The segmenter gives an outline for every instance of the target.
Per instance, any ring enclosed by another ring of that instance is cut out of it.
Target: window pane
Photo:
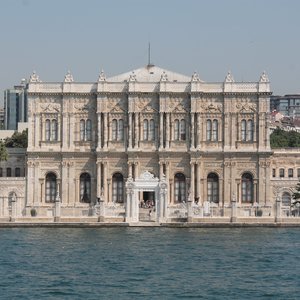
[[[112,122],[112,140],[115,141],[117,140],[117,121],[115,118]]]
[[[118,128],[118,140],[123,141],[124,137],[124,122],[121,118],[119,121]]]
[[[80,120],[80,141],[84,141],[85,139],[85,122],[84,120]]]
[[[241,139],[242,141],[246,141],[246,120],[242,120],[241,125]]]
[[[213,120],[213,126],[212,137],[212,141],[217,141],[218,139],[218,122],[217,120]]]
[[[92,123],[90,119],[86,120],[86,139],[87,141],[91,141],[92,139]]]
[[[21,176],[20,173],[20,168],[15,168],[15,177],[20,177]]]
[[[57,141],[57,122],[56,120],[52,120],[51,125],[51,140],[53,141]]]
[[[247,140],[249,141],[253,141],[253,122],[252,120],[248,120],[247,125],[248,129],[247,127]]]
[[[143,140],[146,141],[148,140],[148,121],[146,118],[143,122]]]
[[[149,140],[154,141],[155,139],[155,124],[153,119],[151,119],[150,122],[149,138]]]
[[[182,119],[180,125],[180,138],[181,140],[185,140],[186,138],[186,123],[184,119]]]
[[[47,119],[45,123],[45,139],[46,141],[50,141],[50,120]]]
[[[206,139],[207,141],[211,141],[212,135],[212,127],[211,120],[207,120],[206,125]]]
[[[176,119],[174,123],[174,140],[179,140],[179,120]]]

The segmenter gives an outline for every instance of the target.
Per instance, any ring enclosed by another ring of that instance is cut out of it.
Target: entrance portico
[[[146,171],[138,178],[134,180],[132,177],[129,177],[126,183],[126,193],[127,197],[126,202],[126,222],[131,223],[135,223],[141,221],[139,217],[140,209],[143,205],[149,205],[149,209],[151,206],[151,211],[148,212],[154,217],[150,220],[157,222],[165,222],[167,219],[167,202],[166,198],[167,192],[167,185],[164,177],[160,180],[152,174],[150,172]],[[141,193],[141,199],[139,196]]]

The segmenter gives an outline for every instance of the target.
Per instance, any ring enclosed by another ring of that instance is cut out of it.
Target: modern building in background
[[[4,91],[4,129],[9,130],[17,130],[18,126],[18,122],[27,122],[27,109],[28,105],[27,102],[26,81],[22,80],[21,84],[16,86],[12,89],[8,89]]]
[[[271,111],[277,110],[275,111],[279,112],[285,116],[289,116],[295,118],[299,118],[300,116],[300,94],[290,94],[292,95],[278,96],[271,96],[270,99],[270,105]]]
[[[4,108],[0,108],[0,130],[4,129],[4,125],[5,115]]]

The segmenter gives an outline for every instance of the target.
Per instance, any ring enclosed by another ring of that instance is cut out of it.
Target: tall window
[[[174,190],[175,202],[179,203],[181,202],[185,202],[186,200],[186,182],[185,175],[181,173],[176,173],[174,179]]]
[[[289,168],[288,171],[288,177],[290,178],[294,177],[294,173],[292,168]]]
[[[3,170],[4,169],[0,168],[0,177],[3,177]]]
[[[285,206],[290,206],[291,204],[291,196],[288,192],[284,192],[282,195],[282,205]]]
[[[80,202],[86,203],[90,203],[91,201],[91,178],[89,174],[87,173],[82,173],[80,176]]]
[[[115,173],[112,178],[112,198],[113,202],[118,203],[123,203],[124,201],[123,197],[124,193],[123,188],[124,190],[123,175],[120,173]]]
[[[7,177],[11,177],[12,176],[12,172],[11,168],[7,168],[6,171],[6,175]]]
[[[84,120],[85,119],[81,119],[80,122],[80,141],[88,141],[92,140],[92,123],[90,119]]]
[[[118,128],[118,139],[119,141],[123,141],[124,137],[124,123],[123,119],[119,119]]]
[[[212,135],[212,124],[211,120],[207,120],[206,125],[206,139],[207,141],[211,141]]]
[[[21,174],[20,170],[21,169],[17,167],[16,169],[15,167],[15,177],[20,177],[21,176],[20,172]]]
[[[214,119],[216,120],[213,120],[212,127],[212,141],[218,141],[218,120]]]
[[[246,120],[242,120],[241,123],[241,139],[242,141],[246,141]]]
[[[155,139],[155,126],[154,119],[150,119],[149,126],[149,139],[150,141],[154,141]]]
[[[254,125],[253,120],[250,119],[247,121],[243,119],[241,122],[241,140],[244,141],[253,141],[254,137]]]
[[[174,140],[180,141],[179,140],[183,141],[186,140],[186,123],[185,119],[181,119],[181,120],[176,119],[174,122]]]
[[[174,140],[179,140],[179,121],[177,118],[174,123]]]
[[[46,203],[51,203],[55,202],[57,185],[57,181],[56,176],[55,174],[51,172],[46,175],[45,193],[45,199]]]
[[[242,176],[242,202],[247,203],[253,202],[253,179],[252,175],[248,173],[244,173]]]
[[[57,141],[58,139],[58,123],[56,119],[52,119],[51,122],[48,118],[45,122],[45,140],[48,141]]]
[[[118,119],[113,119],[112,122],[112,140],[115,141],[122,141],[124,138],[124,121],[122,119],[116,120]]]
[[[143,122],[143,140],[147,141],[148,139],[148,121],[146,118]]]
[[[50,141],[50,121],[48,118],[45,122],[45,139],[46,141]]]
[[[211,202],[218,203],[219,201],[219,180],[218,175],[214,173],[210,173],[207,178],[207,193],[208,201]]]
[[[247,123],[247,141],[253,141],[253,136],[254,135],[253,128],[253,122],[252,120],[248,120]]]
[[[86,139],[87,141],[91,141],[92,139],[92,123],[90,119],[87,119],[86,122]]]

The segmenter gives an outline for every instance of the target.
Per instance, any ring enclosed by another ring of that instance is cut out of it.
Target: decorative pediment
[[[147,105],[143,108],[142,112],[147,113],[153,113],[158,111],[156,110],[155,110],[151,105]]]
[[[181,102],[180,104],[176,106],[173,110],[174,113],[186,113],[187,111],[183,104]]]
[[[113,113],[122,113],[126,111],[118,104],[117,104],[112,108],[111,108],[110,112]]]
[[[240,113],[249,113],[256,112],[256,108],[255,104],[247,103],[249,102],[243,103],[239,102],[241,103],[237,103],[236,107]]]
[[[44,105],[42,104],[40,105],[42,112],[51,113],[53,113],[60,112],[60,108],[61,108],[60,104],[55,104],[49,103],[51,104],[44,104]]]
[[[80,112],[84,112],[95,111],[95,107],[93,105],[89,104],[74,104],[74,107],[75,111]]]
[[[152,180],[154,179],[154,175],[148,171],[145,171],[145,172],[141,174],[140,179],[147,180]]]
[[[219,104],[207,103],[209,104],[203,104],[202,106],[203,110],[209,113],[218,113],[222,112],[222,106]]]

